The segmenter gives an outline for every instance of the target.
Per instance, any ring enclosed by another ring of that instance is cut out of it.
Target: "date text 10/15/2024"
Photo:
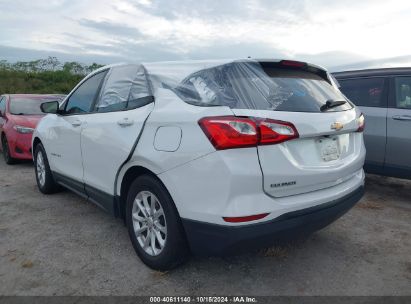
[[[169,296],[171,297],[163,296],[156,297],[150,297],[150,303],[257,303],[256,297],[240,296],[233,296],[229,297],[225,296],[197,296],[193,297],[187,296]]]

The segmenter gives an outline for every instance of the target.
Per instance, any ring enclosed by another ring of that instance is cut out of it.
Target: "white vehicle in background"
[[[42,109],[50,114],[43,118],[34,133],[33,148],[37,183],[41,193],[51,193],[64,186],[91,200],[114,216],[124,218],[135,250],[145,264],[153,268],[163,270],[172,268],[183,262],[190,253],[213,255],[230,254],[256,247],[269,246],[278,240],[298,237],[326,226],[350,209],[363,195],[364,174],[362,169],[365,155],[362,132],[364,125],[363,115],[339,91],[329,74],[322,68],[302,62],[282,60],[250,60],[200,61],[115,65],[104,67],[90,74],[76,86],[61,105],[51,102],[42,105]]]

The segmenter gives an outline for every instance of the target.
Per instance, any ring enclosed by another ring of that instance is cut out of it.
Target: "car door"
[[[87,123],[82,130],[81,148],[83,157],[84,181],[87,193],[91,199],[109,212],[113,212],[113,202],[116,176],[120,168],[132,151],[142,129],[146,119],[153,108],[153,98],[150,92],[143,67],[138,65],[114,66],[108,73],[92,113],[87,116]]]
[[[386,122],[387,114],[388,78],[384,77],[376,77],[341,79],[337,79],[341,86],[341,90],[355,105],[359,106],[365,117],[365,125],[364,138],[367,154],[366,153],[365,169],[369,172],[377,173],[383,169],[385,157],[387,124]]]
[[[87,122],[87,117],[94,104],[98,92],[106,71],[104,71],[93,75],[82,82],[66,100],[62,106],[63,112],[59,115],[55,115],[53,125],[49,131],[52,135],[46,148],[51,168],[57,180],[73,190],[81,193],[84,192],[83,177],[83,167],[80,142],[82,129],[84,128]]]
[[[388,110],[387,125],[387,140],[386,165],[386,169],[390,175],[400,177],[411,178],[411,94],[411,76],[399,76],[392,78],[391,83],[390,106]]]

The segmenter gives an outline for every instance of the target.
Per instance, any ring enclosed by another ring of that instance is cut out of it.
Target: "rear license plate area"
[[[337,137],[323,137],[316,140],[320,155],[320,156],[323,161],[327,162],[339,159],[340,155],[338,141]]]

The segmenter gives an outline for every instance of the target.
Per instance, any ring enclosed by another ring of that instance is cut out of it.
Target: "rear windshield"
[[[251,62],[233,62],[196,72],[185,78],[174,90],[187,103],[203,106],[226,106],[237,109],[247,109],[300,112],[319,112],[326,102],[347,101],[342,93],[319,75],[301,69],[266,66]],[[352,105],[347,102],[341,105],[330,107],[325,111],[341,111],[351,109]]]
[[[11,97],[10,102],[10,113],[16,115],[44,115],[40,108],[40,105],[45,102],[56,100],[60,101],[62,98],[60,95],[55,97],[49,97],[41,98],[35,97],[31,98],[27,97]]]

